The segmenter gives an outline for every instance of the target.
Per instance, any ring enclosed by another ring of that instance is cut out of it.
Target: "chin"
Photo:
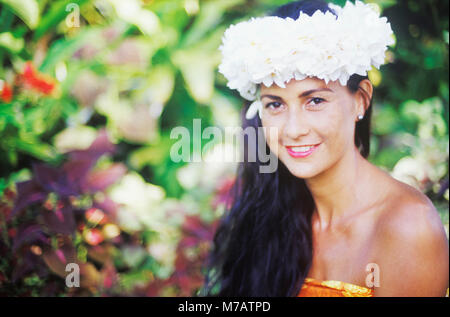
[[[287,159],[289,160],[283,160],[283,163],[290,172],[290,173],[296,177],[300,178],[305,179],[311,178],[319,174],[320,172],[316,164],[316,162],[296,162],[289,158]]]

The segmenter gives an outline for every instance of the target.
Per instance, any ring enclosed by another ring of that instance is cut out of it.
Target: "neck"
[[[314,177],[305,180],[308,187],[313,197],[316,207],[314,215],[318,220],[318,224],[321,230],[329,228],[345,215],[349,214],[356,210],[362,203],[367,195],[367,191],[363,184],[368,184],[365,180],[368,176],[370,164],[359,152],[354,146],[352,151],[348,151],[346,155],[334,165],[324,172]]]

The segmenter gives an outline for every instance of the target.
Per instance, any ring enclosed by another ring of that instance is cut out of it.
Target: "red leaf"
[[[67,179],[77,190],[81,192],[80,186],[84,181],[85,178],[88,174],[91,168],[92,168],[96,161],[92,159],[79,159],[77,160],[72,160],[67,162],[63,165],[62,169],[66,175]]]
[[[102,191],[119,180],[125,174],[127,170],[124,164],[117,163],[112,165],[108,168],[103,170],[91,172],[87,177],[82,187],[84,192],[92,192]]]
[[[47,198],[47,194],[42,188],[42,187],[33,180],[16,183],[17,192],[17,196],[15,200],[15,204],[14,208],[10,214],[8,220],[15,216],[15,215],[26,207],[34,203],[42,202]]]
[[[100,129],[97,137],[87,150],[76,150],[68,152],[70,160],[74,161],[83,160],[92,161],[96,161],[103,155],[107,153],[113,153],[115,149],[115,145],[110,142],[106,129]]]
[[[63,196],[75,195],[79,194],[77,187],[77,183],[72,181],[69,179],[67,171],[63,169],[59,169],[42,163],[38,164],[33,164],[33,170],[35,177],[36,182],[41,186],[48,192],[55,192]]]
[[[76,252],[73,246],[67,242],[61,248],[54,250],[56,249],[45,248],[42,256],[44,260],[47,265],[53,272],[62,277],[66,277],[66,273],[65,268],[68,263],[78,263]]]
[[[72,234],[76,229],[76,225],[73,210],[70,204],[65,204],[62,208],[58,208],[54,211],[44,210],[43,209],[41,213],[43,217],[44,222],[52,232],[57,233],[68,234]]]
[[[13,252],[17,251],[20,247],[27,243],[33,243],[37,241],[46,241],[45,235],[44,235],[40,226],[35,224],[36,225],[31,225],[22,229],[18,230],[20,231],[15,235],[12,248]]]
[[[117,203],[116,203],[111,199],[109,197],[105,196],[100,199],[96,199],[93,204],[93,207],[100,209],[106,213],[107,213],[110,219],[110,220],[115,221],[115,217],[117,209]]]

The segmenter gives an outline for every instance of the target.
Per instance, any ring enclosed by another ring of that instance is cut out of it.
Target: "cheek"
[[[350,118],[350,114],[345,111],[343,107],[337,107],[334,109],[340,109],[340,111],[333,111],[328,113],[324,120],[318,123],[318,127],[317,131],[323,138],[326,143],[328,148],[334,149],[334,152],[337,153],[341,152],[347,147],[350,142],[354,142],[353,139],[353,133],[352,122]]]
[[[271,151],[276,155],[278,155],[279,149],[279,145],[281,133],[282,131],[283,123],[280,119],[271,117],[267,118],[263,117],[261,120],[262,125],[264,129],[264,133],[266,141]]]

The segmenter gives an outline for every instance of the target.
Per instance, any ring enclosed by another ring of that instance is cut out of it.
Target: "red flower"
[[[31,62],[27,62],[25,65],[23,76],[24,83],[28,86],[45,94],[48,95],[53,91],[56,85],[54,80],[48,76],[44,74],[37,72]]]
[[[13,93],[12,89],[6,82],[0,81],[0,99],[7,103],[11,101],[12,99]]]
[[[107,217],[100,209],[93,207],[91,208],[89,208],[85,213],[86,219],[90,222],[94,224],[106,224],[108,221]]]
[[[100,230],[94,228],[86,231],[84,237],[86,242],[89,244],[94,246],[100,244],[104,239],[100,231]]]

